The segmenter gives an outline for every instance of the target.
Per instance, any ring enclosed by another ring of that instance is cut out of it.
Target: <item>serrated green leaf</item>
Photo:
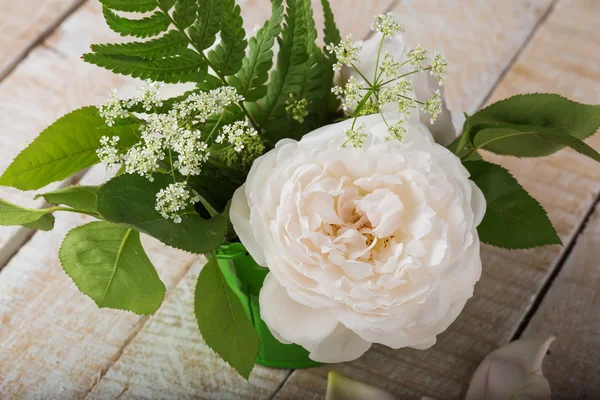
[[[33,209],[21,207],[1,199],[0,200],[0,225],[5,226],[13,226],[22,225],[33,229],[46,230],[51,230],[54,225],[54,217],[50,214],[51,210],[47,209]]]
[[[243,59],[242,67],[236,76],[232,78],[230,83],[235,86],[239,94],[243,96],[247,101],[254,101],[259,99],[266,95],[267,91],[265,84],[268,79],[268,74],[273,65],[273,47],[275,42],[275,38],[280,34],[283,17],[283,4],[282,0],[272,0],[272,14],[270,18],[249,42],[249,48],[248,57]]]
[[[65,115],[43,131],[33,142],[18,155],[0,178],[0,186],[10,186],[23,190],[34,190],[45,186],[50,183],[64,179],[78,171],[91,166],[99,162],[96,152],[102,136],[120,136],[120,145],[124,146],[133,145],[138,139],[137,134],[138,124],[116,126],[100,129],[106,123],[98,114],[98,110],[94,107],[84,107]]]
[[[167,11],[171,9],[176,2],[176,0],[156,0],[160,7],[166,10]]]
[[[156,0],[99,0],[103,5],[114,10],[129,12],[148,12],[154,10],[157,6]]]
[[[340,32],[335,21],[334,15],[331,8],[329,0],[321,0],[323,10],[324,18],[324,41],[326,45],[333,43],[335,46],[341,42],[341,37]]]
[[[540,129],[539,133],[519,135],[491,142],[485,145],[486,150],[505,155],[512,155],[520,157],[536,157],[549,155],[563,148],[567,143],[554,140],[548,140],[547,132],[554,132],[562,137],[569,136],[582,140],[594,134],[600,126],[600,105],[588,105],[577,103],[555,94],[529,94],[516,96],[495,103],[481,110],[468,119],[471,126],[471,139],[473,143],[481,130],[486,129],[512,127],[521,127]]]
[[[223,243],[227,227],[226,217],[219,215],[209,219],[204,219],[191,208],[182,218],[181,223],[175,223],[171,220],[164,219],[155,209],[156,201],[156,194],[173,182],[170,176],[162,174],[155,174],[153,183],[138,175],[125,174],[114,178],[102,185],[98,193],[98,210],[102,217],[109,221],[131,227],[156,238],[169,246],[198,254],[208,253],[216,249]]]
[[[135,78],[146,79],[168,83],[191,82],[201,81],[207,73],[207,65],[205,60],[197,53],[191,50],[187,49],[180,54],[181,55],[150,61],[145,60],[139,57],[105,54],[88,53],[83,55],[83,59],[88,62],[110,70],[116,73],[131,76]]]
[[[199,5],[198,8],[202,11],[198,13],[196,21],[193,24],[189,29],[189,35],[196,48],[200,51],[204,50],[212,46],[216,39],[217,34],[221,28],[221,17],[222,15],[221,0],[198,0]]]
[[[101,221],[89,223],[71,230],[67,235],[59,252],[59,257],[64,270],[72,278],[78,289],[91,298],[100,308],[104,307],[131,311],[137,314],[146,315],[156,311],[164,298],[165,287],[158,276],[155,269],[143,249],[138,232],[108,222]]]
[[[270,119],[276,120],[286,116],[285,103],[291,93],[297,93],[304,79],[304,75],[309,55],[307,50],[305,14],[304,8],[306,4],[304,0],[289,0],[287,4],[285,19],[282,35],[278,40],[280,48],[276,67],[271,74],[266,97],[260,100],[258,104],[249,104],[249,111],[255,120],[262,126]],[[280,138],[271,138],[276,142]]]
[[[489,146],[503,146],[503,142],[520,140],[521,142],[526,141],[528,137],[535,137],[534,141],[538,142],[538,138],[545,139],[546,143],[553,145],[559,144],[570,147],[579,152],[599,162],[600,162],[600,154],[594,149],[581,140],[558,129],[552,128],[549,129],[537,126],[515,125],[495,125],[498,127],[480,129],[473,139],[475,148],[481,148],[489,150]],[[521,149],[513,149],[510,153],[521,152]],[[519,154],[510,154],[514,156]]]
[[[117,15],[109,7],[103,7],[103,14],[109,28],[122,36],[132,36],[140,38],[145,38],[155,36],[167,30],[170,24],[169,18],[163,12],[156,12],[151,16],[140,19],[130,19]]]
[[[561,244],[561,241],[542,206],[534,199],[526,191],[508,171],[500,166],[483,161],[471,161],[463,163],[471,175],[470,179],[480,188],[484,195],[487,203],[487,210],[482,222],[477,229],[482,242],[495,246],[508,249],[522,249],[554,244]]]
[[[171,30],[159,38],[143,42],[136,42],[112,44],[95,44],[91,46],[91,50],[97,54],[107,54],[139,57],[148,60],[153,60],[162,58],[168,56],[179,55],[187,48],[188,43],[185,37],[179,32],[175,30]]]
[[[220,269],[215,254],[210,259],[200,272],[195,290],[194,309],[197,322],[200,332],[206,344],[237,371],[243,378],[248,379],[253,368],[260,345],[258,335],[243,306],[240,299],[228,284]]]
[[[44,198],[48,203],[58,205],[65,205],[87,213],[97,215],[97,206],[96,208],[97,198],[98,186],[69,186],[53,191],[37,195],[35,198]]]
[[[197,0],[176,0],[175,7],[173,13],[173,19],[178,29],[183,30],[189,27],[196,20],[196,16],[198,11],[198,4]]]
[[[228,76],[233,75],[239,71],[242,66],[242,61],[245,56],[245,51],[247,44],[240,7],[235,4],[235,0],[222,0],[221,32],[220,36],[221,40],[217,46],[209,52],[208,57],[212,68],[221,76]]]

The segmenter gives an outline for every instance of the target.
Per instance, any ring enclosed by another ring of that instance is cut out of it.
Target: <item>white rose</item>
[[[369,135],[362,149],[341,148],[351,120],[323,127],[305,136],[298,142],[288,139],[280,141],[275,148],[255,161],[244,185],[235,192],[231,209],[231,220],[242,242],[257,262],[270,270],[260,294],[261,315],[273,334],[284,343],[297,343],[309,350],[311,359],[323,362],[341,362],[358,358],[375,342],[395,348],[408,347],[423,349],[434,345],[437,335],[445,330],[456,318],[471,295],[481,272],[478,235],[476,229],[485,212],[485,200],[458,158],[445,148],[435,143],[428,129],[420,123],[408,120],[404,142],[386,142],[387,129],[379,114],[358,118],[357,124],[364,124]]]
[[[463,113],[455,112],[448,110],[445,99],[442,103],[442,112],[438,115],[434,125],[429,122],[430,118],[429,114],[418,110],[413,113],[412,119],[422,122],[428,127],[436,142],[444,146],[448,145],[457,138],[462,131],[465,118]],[[360,61],[356,66],[361,73],[369,79],[375,76],[376,62],[382,35],[378,32],[362,43],[362,49],[359,57]],[[426,71],[406,77],[413,82],[413,88],[417,99],[424,102],[435,95],[438,89],[444,99],[444,88],[440,86],[437,78]],[[403,59],[410,49],[408,49],[401,34],[397,34],[393,37],[385,37],[381,51],[381,59],[386,51],[398,59]],[[344,69],[344,78],[354,77],[359,83],[365,80],[352,68]],[[395,112],[396,105],[392,104],[385,104],[382,111],[386,114]]]

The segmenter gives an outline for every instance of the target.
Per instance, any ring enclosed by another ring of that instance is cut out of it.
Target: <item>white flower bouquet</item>
[[[247,379],[255,362],[270,366],[296,368],[357,359],[375,342],[394,348],[428,349],[459,315],[481,274],[480,242],[512,250],[561,243],[544,210],[503,167],[482,160],[480,151],[523,157],[543,157],[568,146],[600,162],[600,154],[582,141],[600,127],[600,106],[579,104],[553,94],[522,95],[501,101],[470,115],[450,113],[445,104],[442,89],[448,66],[443,56],[420,46],[408,48],[403,41],[401,24],[390,14],[376,16],[372,28],[375,34],[363,43],[340,37],[328,0],[323,0],[325,47],[320,48],[310,0],[272,0],[272,15],[253,37],[244,32],[240,9],[233,0],[101,0],[108,27],[122,35],[145,39],[126,43],[93,45],[84,60],[117,73],[144,79],[138,97],[123,99],[113,90],[106,104],[78,109],[56,121],[17,156],[0,178],[0,185],[35,191],[103,161],[116,175],[101,186],[72,186],[40,194],[52,207],[32,210],[0,200],[0,225],[21,225],[38,230],[52,230],[55,212],[78,212],[98,219],[69,231],[58,254],[64,269],[80,290],[100,306],[150,315],[160,306],[166,290],[139,241],[142,232],[170,246],[209,257],[197,281],[194,310],[201,335],[211,348]],[[195,86],[177,97],[161,98],[161,85],[182,82]],[[146,14],[136,19],[128,13]]]

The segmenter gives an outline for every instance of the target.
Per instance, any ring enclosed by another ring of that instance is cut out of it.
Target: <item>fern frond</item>
[[[276,119],[285,115],[285,102],[291,93],[297,92],[303,82],[306,64],[309,58],[306,42],[305,8],[306,4],[304,0],[288,0],[282,37],[278,39],[280,49],[276,67],[271,74],[271,78],[268,85],[267,94],[258,105],[255,104],[248,108],[253,117],[261,126],[270,119]]]
[[[273,65],[273,49],[275,38],[281,33],[281,25],[283,18],[283,4],[282,0],[271,0],[272,8],[272,14],[270,18],[249,42],[249,50],[248,55],[243,61],[242,67],[238,74],[229,81],[247,101],[254,101],[260,99],[267,93],[267,89],[265,85],[268,79],[268,74]]]
[[[113,12],[110,8],[103,6],[103,14],[108,26],[115,32],[119,33],[122,36],[133,36],[139,38],[145,38],[157,35],[167,30],[170,24],[169,18],[161,12],[156,12],[151,16],[136,20],[122,17]]]
[[[131,76],[135,78],[146,79],[168,83],[189,82],[197,82],[202,80],[205,76],[207,72],[207,64],[203,57],[191,50],[187,49],[179,55],[151,61],[139,57],[119,55],[92,53],[84,54],[83,59],[88,62],[110,70],[116,73]]]
[[[175,6],[172,17],[175,22],[178,29],[184,30],[194,23],[196,19],[197,14],[198,10],[198,4],[197,0],[176,0]]]
[[[324,16],[324,41],[326,45],[333,43],[337,45],[341,42],[341,37],[340,32],[336,24],[329,0],[321,0]]]
[[[156,0],[99,0],[103,5],[117,11],[134,12],[138,12],[140,13],[152,11],[157,8],[158,4],[157,4]]]
[[[200,13],[198,12],[196,21],[194,23],[188,30],[191,39],[198,50],[204,50],[211,46],[215,42],[217,33],[221,30],[221,21],[222,13],[221,0],[198,0]]]
[[[167,56],[177,55],[183,52],[187,48],[188,43],[184,36],[179,31],[171,30],[162,37],[144,42],[136,42],[113,44],[96,44],[91,46],[91,50],[95,53],[100,54],[108,54],[140,57],[147,60],[153,60]]]
[[[220,76],[228,76],[236,74],[242,66],[242,61],[245,56],[245,51],[247,44],[240,7],[235,4],[235,0],[222,0],[221,38],[221,42],[212,50],[209,52],[208,57],[212,67]]]

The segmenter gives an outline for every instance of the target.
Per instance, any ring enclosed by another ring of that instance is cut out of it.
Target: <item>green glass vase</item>
[[[272,335],[269,329],[260,316],[259,294],[268,271],[268,269],[257,264],[240,242],[221,246],[217,253],[217,260],[220,268],[228,284],[240,299],[246,310],[247,314],[252,321],[258,333],[260,340],[260,349],[256,360],[257,364],[273,368],[298,369],[323,365],[309,358],[309,352],[299,345],[281,343]]]

